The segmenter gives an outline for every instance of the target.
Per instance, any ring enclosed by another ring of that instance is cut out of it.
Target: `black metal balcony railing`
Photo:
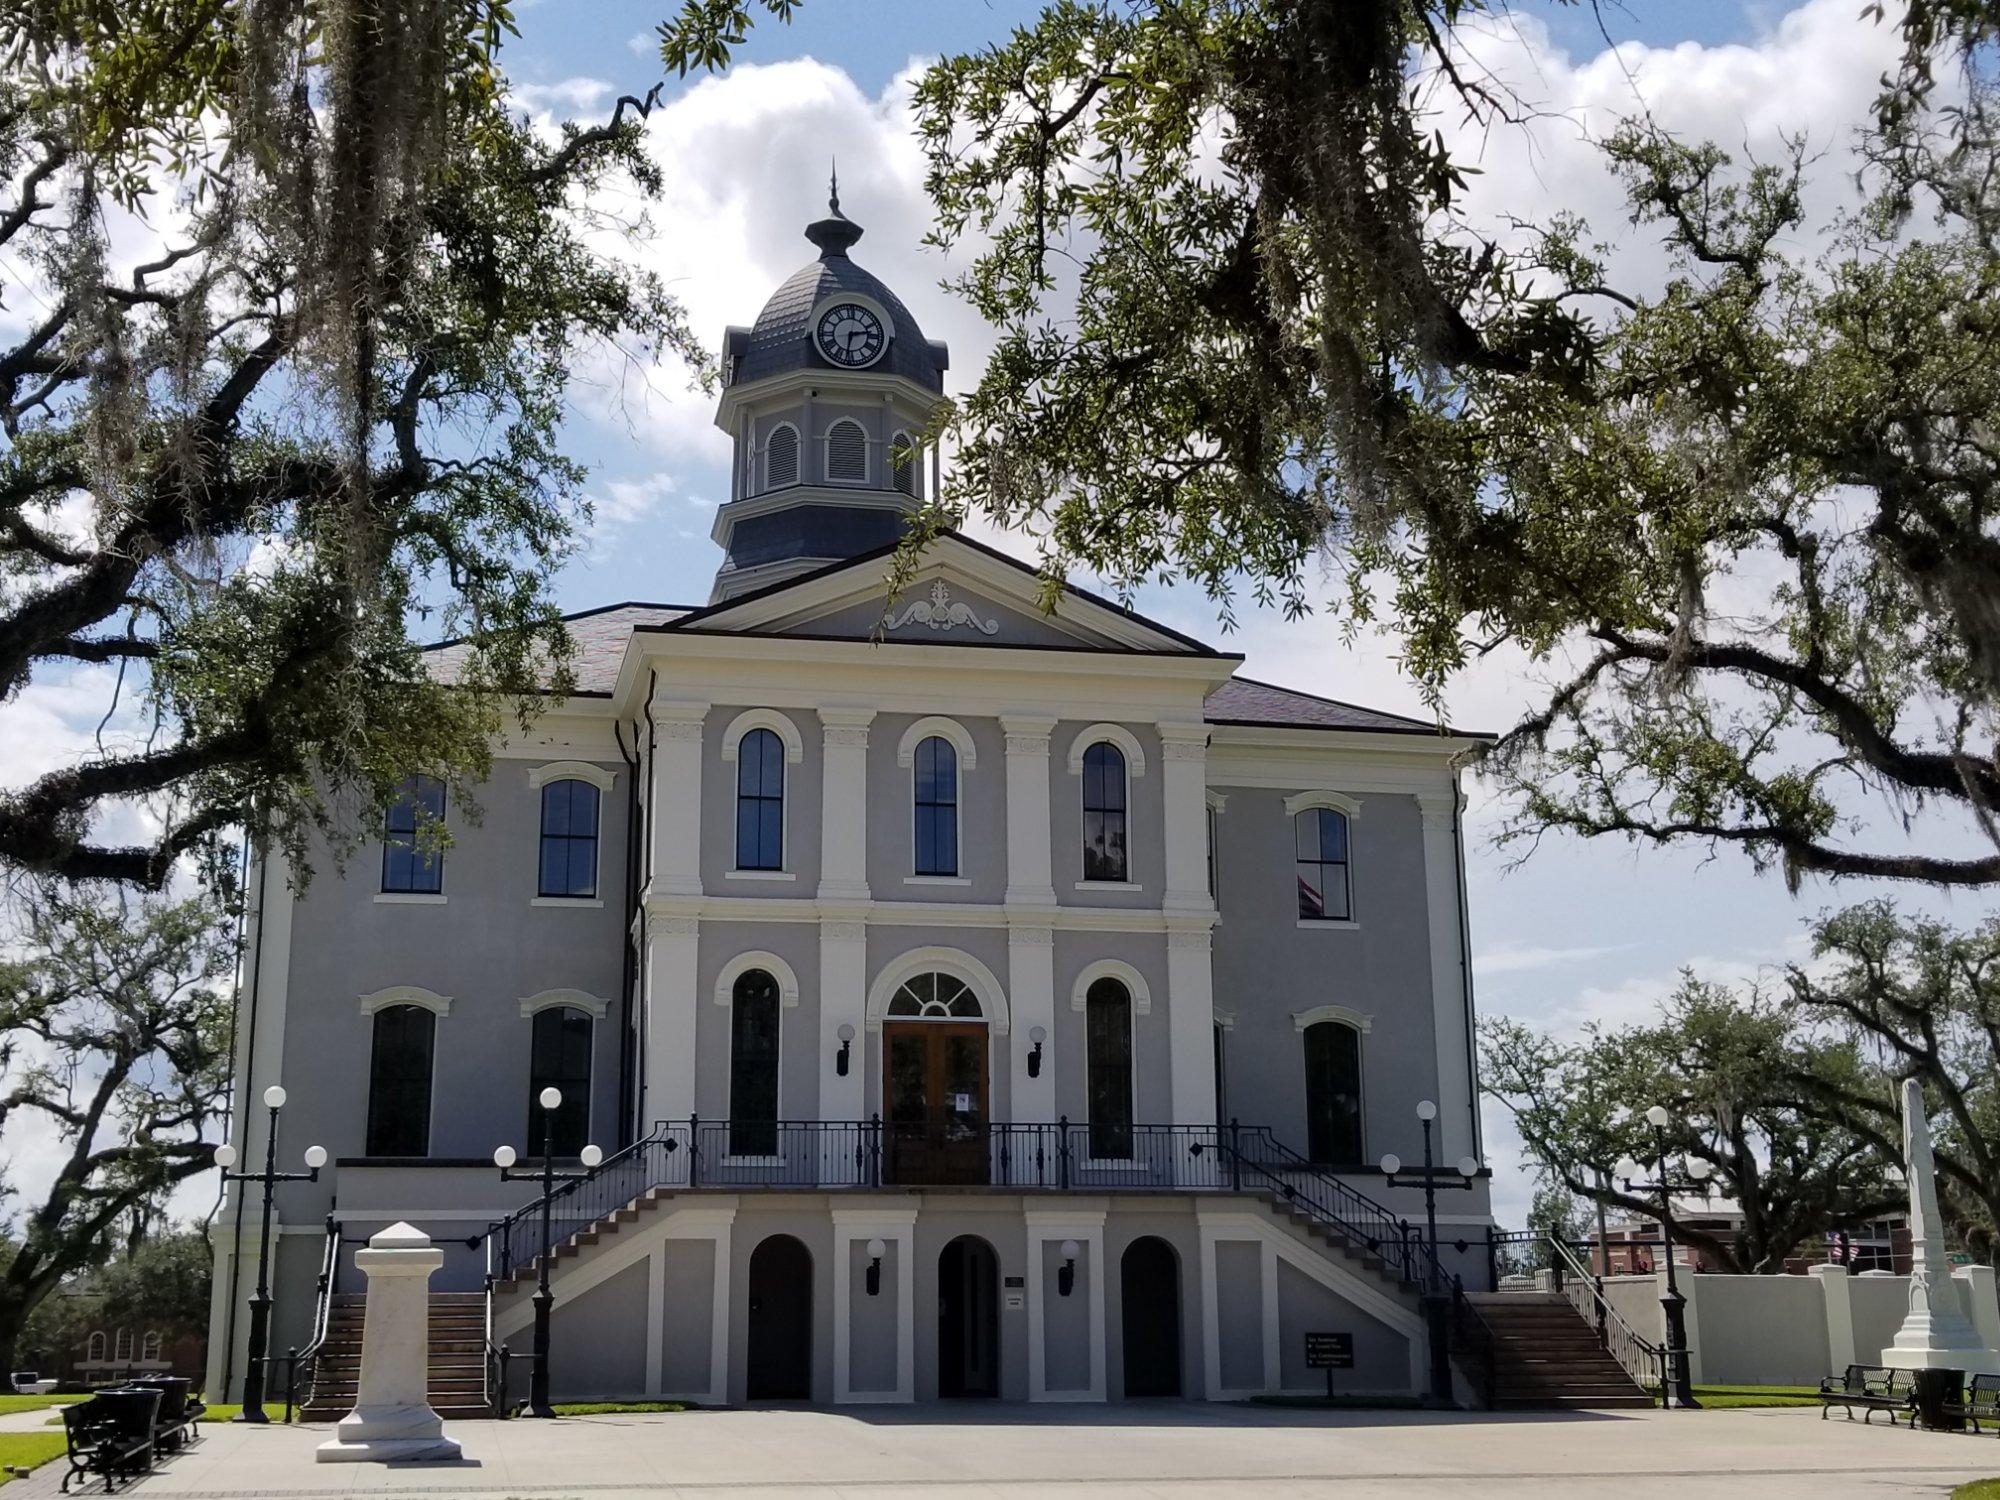
[[[1405,1284],[1436,1284],[1441,1274],[1419,1228],[1278,1141],[1266,1126],[1135,1125],[1114,1131],[1064,1119],[1051,1124],[905,1125],[881,1121],[710,1121],[663,1122],[587,1176],[558,1184],[551,1197],[552,1243],[558,1246],[651,1191],[863,1190],[902,1187],[979,1187],[1012,1191],[1151,1192],[1256,1192],[1269,1194],[1338,1235],[1355,1251],[1374,1256]],[[491,1272],[502,1281],[531,1265],[541,1249],[540,1197],[486,1230]]]

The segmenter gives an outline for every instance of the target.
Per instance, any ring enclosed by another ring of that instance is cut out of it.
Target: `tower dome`
[[[942,399],[947,347],[927,338],[900,297],[848,254],[864,232],[840,210],[836,180],[826,216],[806,226],[805,235],[820,254],[777,287],[750,328],[731,327],[724,339],[724,386],[715,419],[736,444],[730,501],[718,509],[713,535],[726,553],[711,596],[719,601],[895,542],[925,497],[927,467],[934,484],[935,464],[921,442]]]

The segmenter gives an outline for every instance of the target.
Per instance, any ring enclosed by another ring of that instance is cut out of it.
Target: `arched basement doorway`
[[[951,1240],[941,1251],[939,1263],[938,1360],[940,1397],[997,1397],[999,1393],[999,1269],[997,1255],[988,1241],[968,1234]]]
[[[1125,1396],[1131,1398],[1182,1395],[1179,1265],[1173,1248],[1159,1237],[1145,1236],[1134,1240],[1122,1257],[1120,1272]]]
[[[812,1258],[804,1243],[791,1235],[777,1234],[763,1240],[752,1253],[749,1264],[746,1397],[751,1400],[809,1400],[811,1396],[812,1314]]]

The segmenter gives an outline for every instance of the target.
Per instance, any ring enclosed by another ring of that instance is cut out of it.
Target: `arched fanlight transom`
[[[890,1018],[945,1019],[981,1019],[983,1014],[979,1001],[970,986],[953,976],[938,972],[929,972],[912,977],[898,989],[888,1005],[887,1014]]]

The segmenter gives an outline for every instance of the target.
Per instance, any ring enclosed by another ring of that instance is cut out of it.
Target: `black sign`
[[[1309,1332],[1304,1335],[1306,1366],[1313,1369],[1352,1369],[1354,1365],[1353,1338],[1352,1333],[1338,1332]]]
[[[1011,1289],[1023,1288],[1025,1284],[1025,1277],[1017,1275],[1008,1275],[1003,1278],[1004,1287]]]

